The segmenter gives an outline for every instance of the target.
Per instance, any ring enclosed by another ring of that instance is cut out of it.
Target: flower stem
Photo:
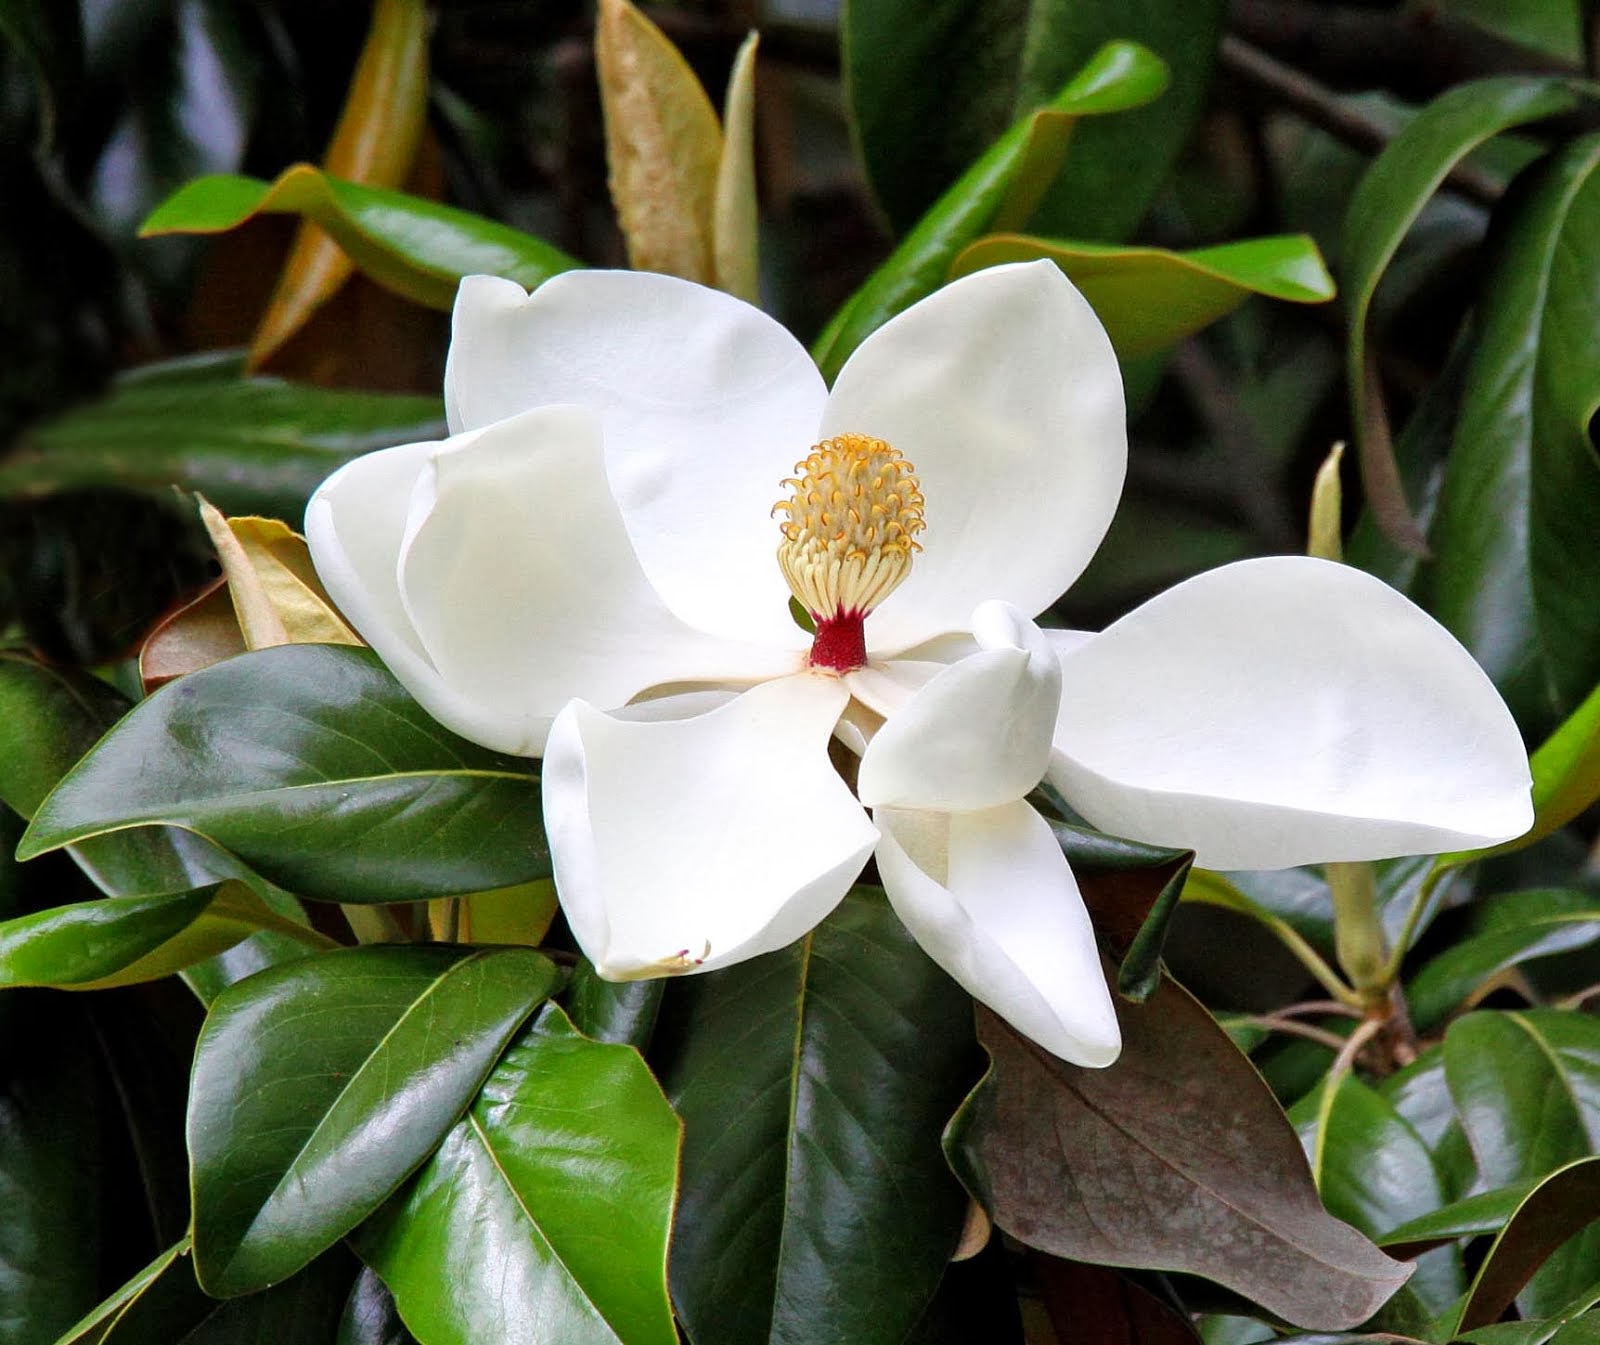
[[[1378,905],[1375,874],[1369,862],[1326,864],[1325,873],[1332,896],[1335,920],[1335,948],[1337,961],[1364,1003],[1374,1005],[1386,999],[1390,982],[1389,961]]]

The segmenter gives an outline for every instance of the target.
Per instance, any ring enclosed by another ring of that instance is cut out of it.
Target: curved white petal
[[[576,407],[544,407],[498,422],[432,453],[417,478],[398,562],[400,595],[417,636],[446,685],[480,709],[495,727],[491,736],[480,721],[471,735],[501,750],[537,755],[554,715],[575,695],[612,709],[653,685],[694,680],[747,680],[794,670],[796,655],[734,644],[697,632],[667,610],[638,566],[606,482],[598,422],[591,412]]]
[[[467,442],[473,436],[460,436],[449,441],[418,443],[377,451],[356,458],[325,480],[308,502],[304,529],[317,574],[343,615],[408,690],[436,719],[475,741],[493,745],[505,740],[502,718],[449,683],[432,662],[405,609],[398,582],[398,563],[413,488],[436,452]]]
[[[726,636],[803,648],[806,642],[788,616],[788,591],[775,558],[781,535],[770,513],[786,478],[815,441],[826,389],[803,347],[777,322],[741,300],[676,278],[637,272],[575,271],[555,276],[529,296],[509,281],[469,276],[459,289],[446,374],[446,404],[453,424],[474,428],[537,406],[567,402],[594,409],[602,419],[608,474],[643,569],[670,609],[695,627]]]
[[[1049,761],[1061,686],[1060,661],[1039,629],[1007,603],[993,602],[981,605],[972,617],[973,633],[981,651],[940,671],[891,715],[869,743],[860,763],[857,794],[869,806],[956,811],[988,809],[1024,797],[1043,777]]]
[[[1004,598],[1031,616],[1043,610],[1082,572],[1108,527],[1122,487],[1127,454],[1120,370],[1107,336],[1086,301],[1051,262],[999,266],[957,280],[884,325],[856,350],[838,377],[822,420],[825,437],[854,431],[887,440],[915,464],[926,501],[927,528],[909,577],[866,622],[869,651],[890,654],[943,632],[962,629],[979,601]]]
[[[623,979],[712,970],[780,947],[803,934],[831,911],[858,875],[878,834],[829,761],[827,744],[848,696],[839,680],[802,674],[760,685],[713,712],[687,721],[637,722],[609,716],[578,700],[564,709],[550,732],[542,772],[543,803],[558,892],[576,939],[603,977]]]
[[[878,866],[891,905],[925,950],[969,992],[1046,1049],[1074,1064],[1098,1068],[1113,1063],[1120,1049],[1120,1035],[1092,928],[1075,880],[1047,823],[1026,803],[1020,801],[982,812],[954,815],[881,809],[874,814],[882,834],[877,849]]]
[[[1320,861],[1370,859],[1488,845],[1519,835],[1532,823],[1528,769],[1517,728],[1488,678],[1443,628],[1383,582],[1351,567],[1298,556],[1243,561],[1200,575],[1159,596],[1064,657],[1062,693],[1050,779],[1085,818],[1106,831],[1153,843],[1195,848],[1200,865],[1216,868],[1275,868]]]

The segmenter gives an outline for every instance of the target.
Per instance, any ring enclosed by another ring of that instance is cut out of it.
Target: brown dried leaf
[[[627,0],[599,0],[596,30],[596,56],[603,111],[611,193],[634,269],[661,272],[708,284],[714,283],[713,220],[724,137],[714,109],[694,73],[668,38]]]
[[[139,652],[139,673],[146,694],[169,681],[244,652],[246,647],[225,581],[220,577],[189,603],[164,618],[147,637]]]
[[[945,1145],[953,1163],[1001,1228],[1031,1246],[1074,1261],[1196,1273],[1247,1295],[1268,1311],[1299,1326],[1322,1330],[1348,1330],[1371,1316],[1412,1273],[1322,1207],[1297,1137],[1259,1075],[1200,1004],[1168,979],[1144,1005],[1116,1003],[1125,1045],[1118,1063],[1100,1071],[1071,1066],[1044,1051],[986,1010],[979,1009],[979,1038],[992,1057],[992,1069],[950,1124]]]

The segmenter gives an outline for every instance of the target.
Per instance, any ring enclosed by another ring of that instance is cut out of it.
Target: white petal
[[[439,721],[475,741],[493,744],[504,738],[501,717],[448,683],[430,659],[406,611],[398,584],[397,567],[412,491],[436,452],[468,441],[472,436],[461,436],[443,443],[427,442],[381,450],[358,457],[325,480],[308,502],[305,532],[316,571],[338,608],[412,695]]]
[[[1126,459],[1123,391],[1115,353],[1089,305],[1052,263],[1038,262],[997,267],[959,279],[892,320],[863,343],[840,373],[823,418],[825,436],[854,431],[887,440],[915,464],[926,500],[927,529],[910,575],[866,623],[869,651],[890,654],[942,632],[960,630],[979,601],[1001,597],[1031,616],[1043,610],[1081,573],[1106,531],[1122,488]]]
[[[1280,557],[1241,562],[1199,575],[1154,599],[1063,658],[1063,688],[1050,778],[1074,807],[1103,830],[1156,844],[1195,848],[1202,865],[1215,868],[1276,868],[1321,861],[1371,859],[1487,845],[1519,835],[1532,823],[1528,771],[1518,730],[1489,680],[1448,632],[1386,584],[1356,569],[1310,558]]]
[[[756,687],[699,719],[630,723],[574,701],[558,717],[548,740],[542,772],[544,810],[560,899],[579,945],[604,977],[622,979],[715,969],[780,947],[803,934],[830,912],[859,874],[878,834],[829,761],[826,745],[848,696],[838,679],[802,674]]]
[[[1074,878],[1047,823],[1024,801],[981,812],[952,815],[882,809],[874,813],[882,834],[877,851],[878,866],[891,905],[925,950],[973,995],[1043,1047],[1074,1064],[1098,1068],[1113,1063],[1120,1049],[1120,1035],[1090,922]]]
[[[940,671],[891,715],[870,742],[860,764],[857,794],[869,806],[960,811],[985,809],[1022,798],[1038,784],[1048,766],[1060,692],[1060,662],[1040,630],[1008,604],[997,602],[981,605],[971,620],[980,651]]]
[[[668,606],[692,626],[733,638],[806,647],[788,612],[788,592],[775,558],[781,534],[770,513],[794,464],[814,443],[826,389],[805,351],[782,326],[753,307],[722,293],[667,276],[631,272],[575,271],[554,277],[529,296],[511,283],[477,276],[464,280],[457,301],[446,378],[446,401],[454,424],[483,425],[538,405],[569,403],[587,406],[601,415],[609,476],[642,567]]]
[[[537,754],[555,714],[576,695],[611,709],[654,685],[695,680],[748,679],[793,670],[797,656],[724,642],[696,631],[670,613],[647,582],[634,556],[606,482],[598,425],[591,412],[573,407],[545,407],[495,424],[434,453],[417,478],[398,564],[400,591],[414,630],[445,684],[488,716],[495,730],[487,737],[480,722],[472,735],[501,750]]]

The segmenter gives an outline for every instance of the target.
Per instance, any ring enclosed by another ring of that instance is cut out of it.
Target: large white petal
[[[431,455],[417,479],[399,559],[399,589],[413,628],[440,676],[450,688],[493,717],[497,732],[483,741],[501,750],[537,755],[556,712],[576,696],[611,709],[653,686],[684,681],[748,680],[794,670],[798,655],[726,642],[696,631],[672,615],[650,586],[633,553],[606,480],[598,421],[591,411],[575,407],[544,407],[504,420]]]
[[[828,759],[828,740],[848,696],[838,679],[802,674],[759,685],[712,713],[688,720],[640,722],[606,715],[579,701],[562,710],[549,736],[542,772],[544,811],[561,902],[578,943],[603,976],[616,980],[715,969],[780,947],[805,933],[832,910],[859,874],[878,834]]]
[[[1281,557],[1240,562],[1197,576],[1154,599],[1063,657],[1063,685],[1050,778],[1079,812],[1103,830],[1149,842],[1197,849],[1200,864],[1218,868],[1275,868],[1320,861],[1369,859],[1487,845],[1521,834],[1532,823],[1528,771],[1518,730],[1488,678],[1445,630],[1386,584],[1354,568],[1309,558]]]
[[[635,272],[577,271],[555,276],[529,296],[513,283],[482,276],[464,279],[457,300],[446,377],[446,402],[453,426],[477,427],[541,404],[572,403],[595,409],[602,418],[609,476],[643,569],[670,608],[691,625],[731,637],[806,646],[788,614],[788,592],[775,558],[781,534],[770,513],[794,464],[815,442],[826,388],[802,346],[777,322],[736,298],[671,277]]]
[[[915,464],[926,500],[927,529],[910,575],[866,623],[868,649],[876,654],[894,652],[940,633],[962,629],[975,605],[988,598],[1006,599],[1031,616],[1043,610],[1081,573],[1106,531],[1120,495],[1126,464],[1125,412],[1119,368],[1108,339],[1089,305],[1053,263],[1037,262],[997,267],[959,279],[884,325],[855,352],[839,375],[822,420],[825,436],[854,431],[887,440]]]
[[[937,673],[890,716],[868,745],[860,763],[857,794],[869,806],[956,811],[985,809],[1022,798],[1041,781],[1049,762],[1060,691],[1060,662],[1042,632],[1008,603],[994,602],[981,605],[971,619],[979,651]]]
[[[880,809],[874,815],[882,834],[877,851],[878,866],[891,905],[925,950],[969,992],[1047,1050],[1075,1064],[1097,1068],[1113,1063],[1120,1049],[1120,1035],[1092,928],[1075,880],[1047,823],[1027,803],[1019,801],[979,813],[948,814]]]
[[[345,617],[407,689],[438,720],[473,740],[491,744],[506,737],[502,717],[448,682],[433,663],[412,624],[398,585],[398,564],[412,492],[435,453],[468,443],[474,436],[463,435],[444,442],[425,442],[373,452],[355,459],[325,480],[308,502],[304,528],[317,574]]]

